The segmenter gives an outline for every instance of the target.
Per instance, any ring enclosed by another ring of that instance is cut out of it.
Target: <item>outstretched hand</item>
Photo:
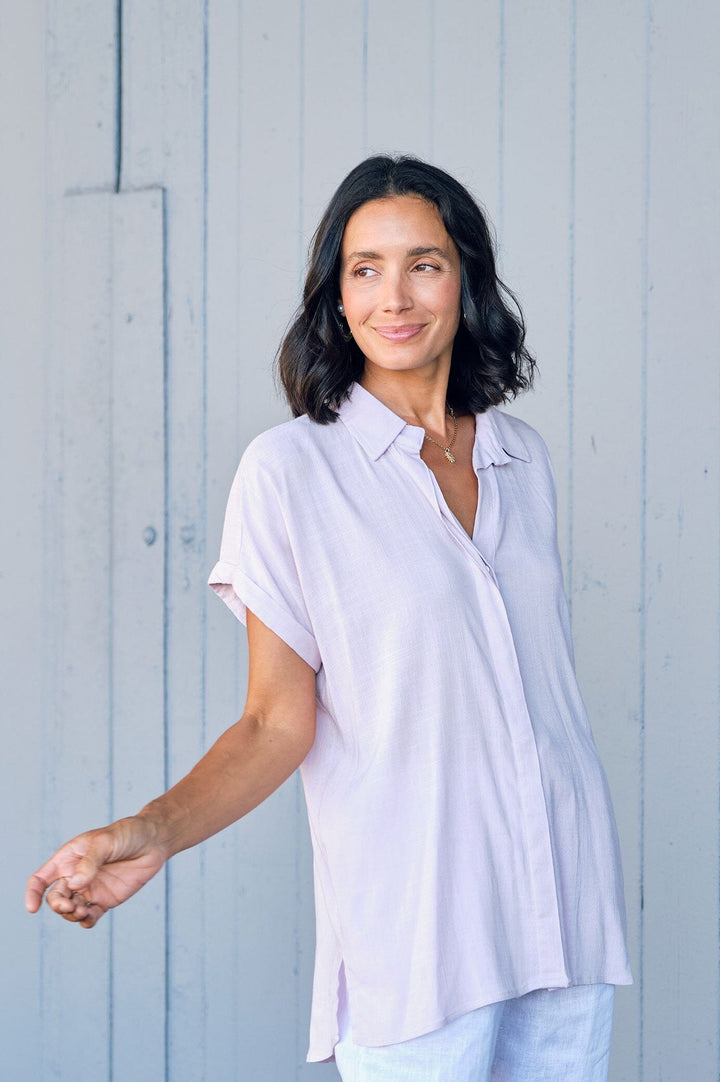
[[[40,868],[29,878],[25,898],[26,907],[31,914],[38,911],[46,891],[48,905],[63,918],[87,928],[93,927],[105,912],[127,900],[151,879],[165,863],[167,855],[155,840],[152,824],[142,815],[119,820],[107,827],[86,832],[66,843]]]

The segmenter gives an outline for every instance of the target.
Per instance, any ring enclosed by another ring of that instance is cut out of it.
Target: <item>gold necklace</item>
[[[445,447],[425,432],[425,439],[434,444],[442,449],[449,463],[455,463],[456,459],[451,450],[456,440],[458,427],[456,417],[453,409],[451,405],[447,403],[447,409],[453,421],[454,429],[453,436],[449,444]]]

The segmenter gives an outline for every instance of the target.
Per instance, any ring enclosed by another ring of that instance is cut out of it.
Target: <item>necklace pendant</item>
[[[445,456],[449,463],[456,463],[456,458],[452,453],[449,448],[445,448],[444,451]]]

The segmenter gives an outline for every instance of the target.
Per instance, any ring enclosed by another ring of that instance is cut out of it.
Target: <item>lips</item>
[[[380,336],[389,341],[400,342],[406,341],[414,337],[421,332],[426,324],[408,324],[388,326],[377,326],[373,328]]]

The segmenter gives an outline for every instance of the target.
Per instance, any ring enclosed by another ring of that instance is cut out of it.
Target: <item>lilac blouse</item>
[[[477,416],[473,461],[480,487],[472,541],[448,508],[433,474],[420,457],[424,436],[356,383],[335,424],[319,425],[302,416],[263,433],[246,448],[229,497],[220,556],[209,583],[242,621],[247,607],[317,672],[317,729],[315,742],[301,768],[313,841],[317,939],[309,1060],[330,1058],[337,1039],[338,973],[344,962],[354,1041],[380,1046],[417,1037],[474,1008],[543,987],[631,982],[625,943],[623,887],[615,825],[606,782],[577,685],[556,534],[554,482],[545,444],[530,426],[493,408]]]

